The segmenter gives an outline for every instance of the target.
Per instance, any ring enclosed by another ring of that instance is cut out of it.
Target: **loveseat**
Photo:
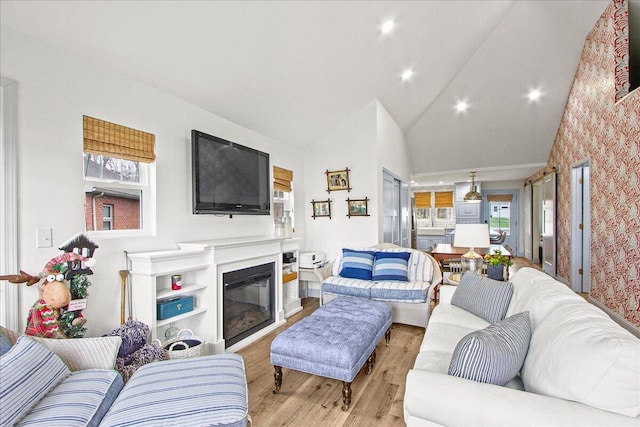
[[[429,314],[429,304],[436,285],[440,283],[442,277],[437,261],[427,253],[414,249],[400,247],[392,244],[384,243],[369,248],[351,249],[344,248],[332,264],[332,275],[322,281],[320,304],[342,295],[352,296],[389,302],[393,312],[393,322],[425,327]],[[404,270],[404,273],[391,270],[383,266],[384,261],[392,265],[392,269]],[[345,264],[345,253],[348,257]]]
[[[121,337],[110,337],[57,340],[21,336],[0,327],[0,426],[157,426],[214,425],[240,427],[247,426],[248,412],[247,389],[243,359],[237,354],[225,354],[150,363],[139,368],[125,385],[119,373],[113,368],[121,341]]]
[[[420,350],[412,370],[407,375],[404,403],[404,414],[406,425],[470,425],[511,426],[517,425],[640,426],[640,340],[612,320],[602,311],[571,291],[567,286],[534,268],[522,268],[511,278],[513,293],[505,308],[503,324],[511,319],[529,317],[525,325],[531,335],[521,334],[527,340],[520,372],[504,386],[482,382],[458,375],[456,369],[461,366],[471,371],[481,365],[484,353],[475,351],[480,348],[478,334],[486,334],[490,322],[459,305],[465,275],[458,287],[442,286],[439,303],[431,314]],[[476,294],[473,299],[478,303],[471,311],[492,309],[482,295]],[[504,351],[498,354],[498,371],[517,351]],[[476,348],[463,345],[473,341]],[[513,344],[519,340],[504,341]],[[467,350],[465,357],[459,357]]]

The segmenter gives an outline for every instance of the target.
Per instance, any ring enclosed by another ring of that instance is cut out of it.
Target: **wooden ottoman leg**
[[[367,369],[366,374],[369,374],[371,371],[375,363],[376,355],[375,348],[372,353],[370,355],[367,360]]]
[[[281,387],[282,381],[282,368],[279,366],[274,365],[274,377],[275,389],[272,391],[274,395],[275,394],[279,392]]]
[[[391,332],[389,327],[385,333],[386,345],[388,347],[390,343],[391,336]]]
[[[352,392],[351,389],[351,384],[352,383],[343,381],[343,405],[341,409],[344,411],[347,411],[351,402],[351,396]]]

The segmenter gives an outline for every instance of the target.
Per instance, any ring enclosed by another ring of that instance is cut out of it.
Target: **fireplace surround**
[[[128,253],[134,317],[150,326],[152,338],[164,341],[168,330],[188,328],[205,341],[206,351],[209,355],[236,351],[267,334],[285,323],[285,312],[282,270],[283,266],[282,251],[298,250],[300,239],[288,239],[270,236],[252,236],[183,243],[178,244],[179,249],[140,253]],[[194,310],[174,318],[157,320],[156,305],[159,300],[181,295],[193,295],[195,303]],[[246,270],[270,264],[269,292],[265,280],[249,286],[242,293],[234,287],[244,280],[234,276],[237,271]],[[242,331],[238,333],[225,326],[225,301],[236,303],[236,311],[244,307],[252,306],[254,313],[245,315],[245,320],[234,320]],[[171,289],[171,275],[181,274],[183,278],[182,288],[178,290]],[[225,299],[225,282],[234,284],[232,291]],[[257,318],[258,313],[270,313],[269,320]],[[296,295],[298,286],[295,281]]]

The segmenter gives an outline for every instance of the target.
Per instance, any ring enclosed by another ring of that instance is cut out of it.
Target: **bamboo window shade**
[[[415,194],[414,192],[415,202],[415,207],[418,208],[430,208],[431,206],[431,192],[416,192]]]
[[[491,195],[487,195],[487,198],[488,202],[511,202],[513,198],[513,195],[509,194],[489,194]]]
[[[102,120],[87,116],[83,116],[83,148],[84,152],[119,158],[134,161],[138,161],[146,163],[152,163],[155,159],[155,135],[153,134],[134,129]]]
[[[453,191],[445,191],[443,192],[435,192],[435,208],[449,208],[454,206],[453,201]]]
[[[273,165],[274,183],[274,191],[292,192],[293,171],[282,168]]]

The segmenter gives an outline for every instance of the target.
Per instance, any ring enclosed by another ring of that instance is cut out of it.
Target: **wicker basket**
[[[204,340],[194,336],[191,330],[187,329],[183,329],[178,332],[177,337],[173,340],[166,342],[162,347],[168,359],[179,359],[197,357],[204,355]]]

